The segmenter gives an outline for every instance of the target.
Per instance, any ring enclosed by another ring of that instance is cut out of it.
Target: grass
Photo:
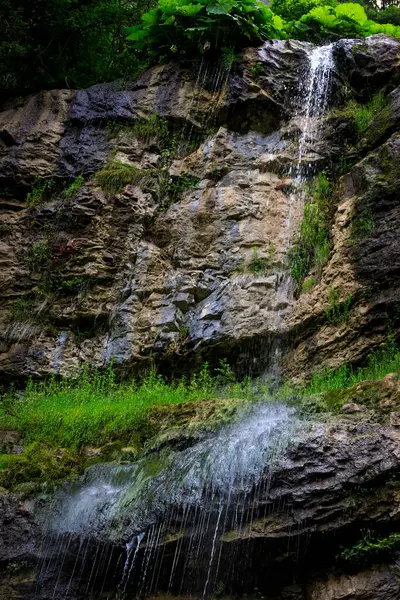
[[[376,94],[365,104],[358,104],[355,100],[351,100],[346,106],[345,111],[346,116],[352,119],[356,129],[359,134],[363,133],[367,130],[375,116],[385,107],[387,102],[385,98],[384,93],[381,91]]]
[[[303,395],[309,395],[341,389],[353,386],[358,383],[365,380],[378,380],[393,372],[400,374],[400,352],[394,343],[390,341],[386,344],[382,344],[380,348],[369,355],[366,366],[358,369],[353,368],[351,365],[345,364],[336,369],[327,368],[314,372],[309,383],[302,391]]]
[[[96,182],[103,190],[112,194],[118,194],[127,184],[138,184],[148,173],[133,166],[117,161],[113,161],[96,173],[95,180]]]
[[[289,251],[289,265],[292,277],[300,289],[304,279],[314,267],[318,278],[329,256],[330,246],[329,235],[331,211],[331,200],[334,187],[324,171],[317,175],[309,190],[310,198],[305,205],[299,233],[296,241]]]
[[[329,298],[330,306],[329,308],[325,308],[324,312],[326,319],[329,324],[334,324],[345,323],[349,320],[351,312],[352,296],[348,295],[343,302],[340,302],[340,291],[336,289],[329,285]]]
[[[200,373],[187,380],[183,379],[175,383],[167,383],[159,376],[152,373],[139,384],[135,382],[116,384],[111,369],[102,374],[96,371],[90,372],[86,369],[77,379],[51,380],[44,382],[29,382],[21,400],[18,395],[8,394],[3,400],[0,410],[0,427],[15,427],[22,433],[25,443],[39,442],[56,445],[60,447],[80,447],[87,444],[102,444],[120,438],[128,432],[144,426],[149,410],[154,407],[193,401],[213,397],[254,399],[257,393],[256,388],[247,382],[240,384],[233,380],[229,381],[227,372],[211,377],[206,365]]]

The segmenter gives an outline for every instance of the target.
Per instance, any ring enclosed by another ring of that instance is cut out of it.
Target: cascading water
[[[58,492],[46,514],[48,529],[43,546],[43,557],[38,589],[44,586],[50,569],[56,569],[56,581],[48,598],[60,597],[60,590],[64,590],[63,598],[101,599],[112,600],[148,596],[160,590],[176,594],[193,593],[202,598],[210,597],[221,582],[230,586],[226,591],[231,593],[241,586],[246,567],[253,559],[250,546],[239,545],[240,540],[250,540],[262,523],[267,521],[273,513],[273,499],[268,497],[275,466],[284,456],[289,447],[309,431],[309,426],[297,418],[291,408],[269,402],[252,405],[234,422],[213,434],[204,435],[195,443],[179,445],[160,443],[135,463],[95,465],[87,470],[82,480]],[[311,48],[307,56],[307,69],[295,100],[295,113],[302,125],[297,158],[289,171],[293,180],[292,205],[304,203],[301,187],[313,173],[313,165],[318,154],[315,149],[321,130],[320,121],[328,105],[333,67],[333,45]],[[287,216],[288,246],[292,233],[292,211]],[[286,298],[288,279],[280,283]],[[74,581],[77,596],[70,595]]]
[[[318,142],[321,131],[320,119],[324,116],[329,102],[334,64],[333,52],[334,44],[313,48],[307,56],[307,76],[300,83],[298,94],[295,100],[295,108],[297,115],[301,117],[301,132],[298,147],[298,159],[291,169],[290,175],[300,183],[304,183],[313,174],[313,166],[311,161],[307,158],[310,152],[315,154],[315,146]]]

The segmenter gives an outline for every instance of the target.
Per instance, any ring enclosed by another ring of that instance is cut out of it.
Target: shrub
[[[271,7],[272,11],[287,21],[299,20],[302,16],[307,14],[314,8],[320,6],[335,6],[336,2],[335,0],[272,0]]]
[[[157,7],[142,16],[142,24],[130,27],[128,38],[136,50],[145,51],[150,58],[158,60],[163,57],[188,57],[207,51],[220,52],[223,47],[234,49],[248,44],[259,43],[266,39],[281,36],[283,21],[262,3],[255,0],[200,0],[196,1],[184,0],[159,0]]]
[[[346,562],[354,563],[362,565],[387,559],[398,556],[400,552],[400,533],[392,533],[386,537],[374,535],[372,532],[368,531],[365,536],[352,547],[343,549],[339,557]]]
[[[112,194],[118,194],[127,184],[138,184],[148,173],[133,166],[115,160],[96,173],[95,180],[96,182],[103,190]]]
[[[318,204],[311,202],[307,202],[304,208],[303,217],[297,242],[288,251],[289,265],[292,277],[299,285],[302,280],[309,272],[311,268],[316,264],[321,269],[327,258],[329,253],[329,242],[326,224],[324,220]]]

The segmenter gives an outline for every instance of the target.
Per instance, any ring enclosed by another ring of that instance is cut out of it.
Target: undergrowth
[[[86,444],[102,444],[121,437],[127,432],[144,425],[149,410],[153,407],[194,401],[212,397],[254,399],[259,392],[256,385],[248,381],[241,383],[236,382],[226,363],[222,362],[217,375],[211,376],[206,363],[199,374],[169,384],[160,376],[151,372],[142,382],[116,383],[112,368],[102,373],[86,369],[76,378],[67,378],[60,381],[54,378],[44,382],[29,382],[22,396],[11,392],[4,397],[0,410],[0,427],[16,427],[22,434],[26,443],[40,442],[70,447],[79,447]]]
[[[332,210],[331,202],[333,191],[333,184],[328,178],[325,172],[320,172],[306,191],[309,197],[305,205],[298,238],[289,250],[288,258],[291,274],[298,287],[301,288],[304,278],[314,269],[315,275],[319,277],[323,267],[329,257],[330,243],[329,237],[331,210]]]
[[[365,565],[370,563],[389,559],[398,556],[400,552],[400,533],[392,533],[387,536],[379,536],[375,535],[369,530],[360,541],[349,548],[344,548],[338,558],[348,563],[359,565]]]
[[[309,383],[303,390],[303,395],[311,395],[333,390],[338,390],[352,386],[364,380],[378,380],[393,372],[400,374],[400,352],[394,342],[389,340],[378,349],[369,355],[366,366],[357,369],[346,363],[335,369],[331,368],[327,368],[320,370],[314,372]]]

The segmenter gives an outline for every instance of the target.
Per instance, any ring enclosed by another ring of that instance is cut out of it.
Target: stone
[[[350,414],[359,413],[365,411],[365,406],[359,404],[353,403],[348,403],[350,404],[345,404],[341,409],[344,414]]]

